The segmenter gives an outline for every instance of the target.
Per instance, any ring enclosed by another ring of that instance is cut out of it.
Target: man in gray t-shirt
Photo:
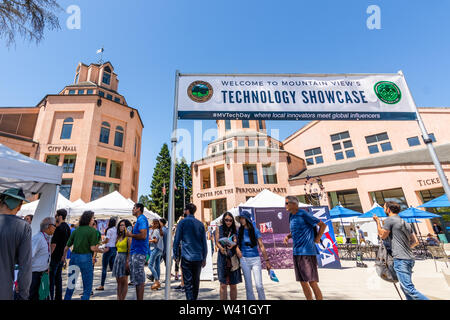
[[[413,237],[413,232],[410,224],[408,224],[400,217],[396,214],[393,214],[385,220],[383,225],[383,229],[389,231],[389,237],[391,241],[392,255],[394,259],[399,259],[414,260],[415,258],[412,252],[410,245],[410,238]]]
[[[12,188],[0,193],[0,300],[14,300],[14,294],[13,290],[14,280],[14,268],[16,264],[20,266],[17,279],[19,292],[17,298],[24,300],[28,299],[32,276],[32,254],[31,237],[32,233],[30,224],[16,216],[21,207],[22,203],[25,199],[22,189]]]
[[[395,271],[403,292],[408,300],[427,300],[429,299],[417,290],[412,282],[412,270],[415,264],[414,257],[411,248],[418,244],[417,238],[413,232],[411,226],[408,224],[398,215],[400,211],[400,206],[397,202],[389,201],[384,204],[384,209],[388,217],[385,221],[382,228],[379,218],[376,216],[373,217],[377,224],[378,234],[381,239],[390,239]]]

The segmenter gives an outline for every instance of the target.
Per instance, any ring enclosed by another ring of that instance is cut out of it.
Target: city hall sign
[[[72,145],[48,145],[47,148],[48,152],[55,153],[60,153],[73,152],[77,152],[76,146]]]

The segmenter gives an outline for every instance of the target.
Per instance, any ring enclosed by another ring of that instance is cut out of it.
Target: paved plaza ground
[[[373,261],[365,261],[367,268],[356,268],[356,261],[341,261],[343,266],[341,270],[333,269],[319,269],[320,286],[325,300],[399,300],[399,297],[393,285],[380,279],[376,274]],[[450,300],[450,269],[446,267],[445,262],[437,262],[438,272],[432,259],[417,260],[414,268],[413,279],[417,289],[432,300]],[[294,270],[275,270],[280,282],[276,283],[271,281],[265,269],[262,276],[267,300],[305,300],[299,283],[295,281]],[[95,291],[100,284],[101,272],[101,263],[97,263],[94,276],[94,294],[90,299],[95,300],[116,300],[116,282],[109,271],[107,278],[104,291]],[[201,281],[199,297],[200,300],[219,300],[219,283],[217,279],[216,267],[214,263],[215,281]],[[152,283],[148,280],[145,287],[145,300],[159,300],[164,299],[164,283],[159,291],[150,290]],[[171,298],[175,300],[184,300],[186,294],[172,289]],[[246,300],[245,286],[242,282],[238,287],[238,299]],[[129,286],[127,300],[135,300],[135,287]],[[74,294],[73,299],[78,301],[82,292],[79,288]],[[165,265],[161,264],[162,279],[165,279]],[[170,287],[174,288],[179,285],[181,281],[173,281]],[[66,280],[66,269],[63,280],[65,288]],[[145,267],[146,273],[150,274],[149,268]],[[216,260],[217,256],[215,254],[212,260]]]

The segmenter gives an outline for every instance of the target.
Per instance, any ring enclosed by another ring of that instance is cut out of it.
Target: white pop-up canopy
[[[81,199],[79,199],[75,201],[72,204],[72,208],[73,208],[85,205],[85,202]]]
[[[127,199],[121,195],[118,191],[115,191],[105,196],[85,204],[77,206],[72,208],[70,213],[71,217],[81,216],[84,211],[90,210],[94,212],[96,217],[102,217],[109,218],[113,216],[117,216],[128,217],[132,216],[132,211],[134,203],[131,199]],[[153,212],[145,209],[144,214],[148,219],[152,219],[156,218],[160,219],[160,216]]]
[[[30,203],[28,203],[22,206],[21,210],[17,213],[17,216],[23,217],[27,215],[34,215],[40,201],[41,200],[37,200]],[[69,214],[73,205],[73,203],[71,202],[62,195],[59,192],[57,200],[56,209],[57,210],[62,209],[66,209]]]
[[[53,216],[55,212],[56,203],[59,186],[62,180],[62,167],[47,164],[25,156],[1,144],[0,145],[0,192],[10,188],[22,188],[27,198],[37,194],[41,194],[39,203],[36,208],[32,224],[33,235],[39,231],[39,225],[43,218]]]
[[[250,198],[243,205],[242,203],[236,207],[235,207],[228,211],[235,217],[239,215],[239,207],[267,208],[285,208],[285,197],[276,194],[266,189],[265,189],[254,197]],[[216,226],[220,224],[223,214],[211,222],[211,226]],[[310,205],[299,202],[299,207],[306,207],[310,206]]]
[[[133,205],[124,197],[118,192],[114,190],[114,192],[93,201],[72,208],[71,213],[71,217],[81,216],[83,212],[89,210],[94,212],[96,217],[105,216],[109,217],[122,215],[123,216],[128,216],[132,215],[132,211]]]

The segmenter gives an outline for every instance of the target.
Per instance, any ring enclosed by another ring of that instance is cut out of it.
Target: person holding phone
[[[127,228],[131,233],[132,229],[131,221],[124,219],[119,222],[117,230],[117,239],[115,243],[117,252],[114,262],[112,273],[116,279],[117,285],[117,300],[125,300],[127,294],[128,288],[128,277],[130,273],[129,263],[131,243],[131,238],[127,237]]]

